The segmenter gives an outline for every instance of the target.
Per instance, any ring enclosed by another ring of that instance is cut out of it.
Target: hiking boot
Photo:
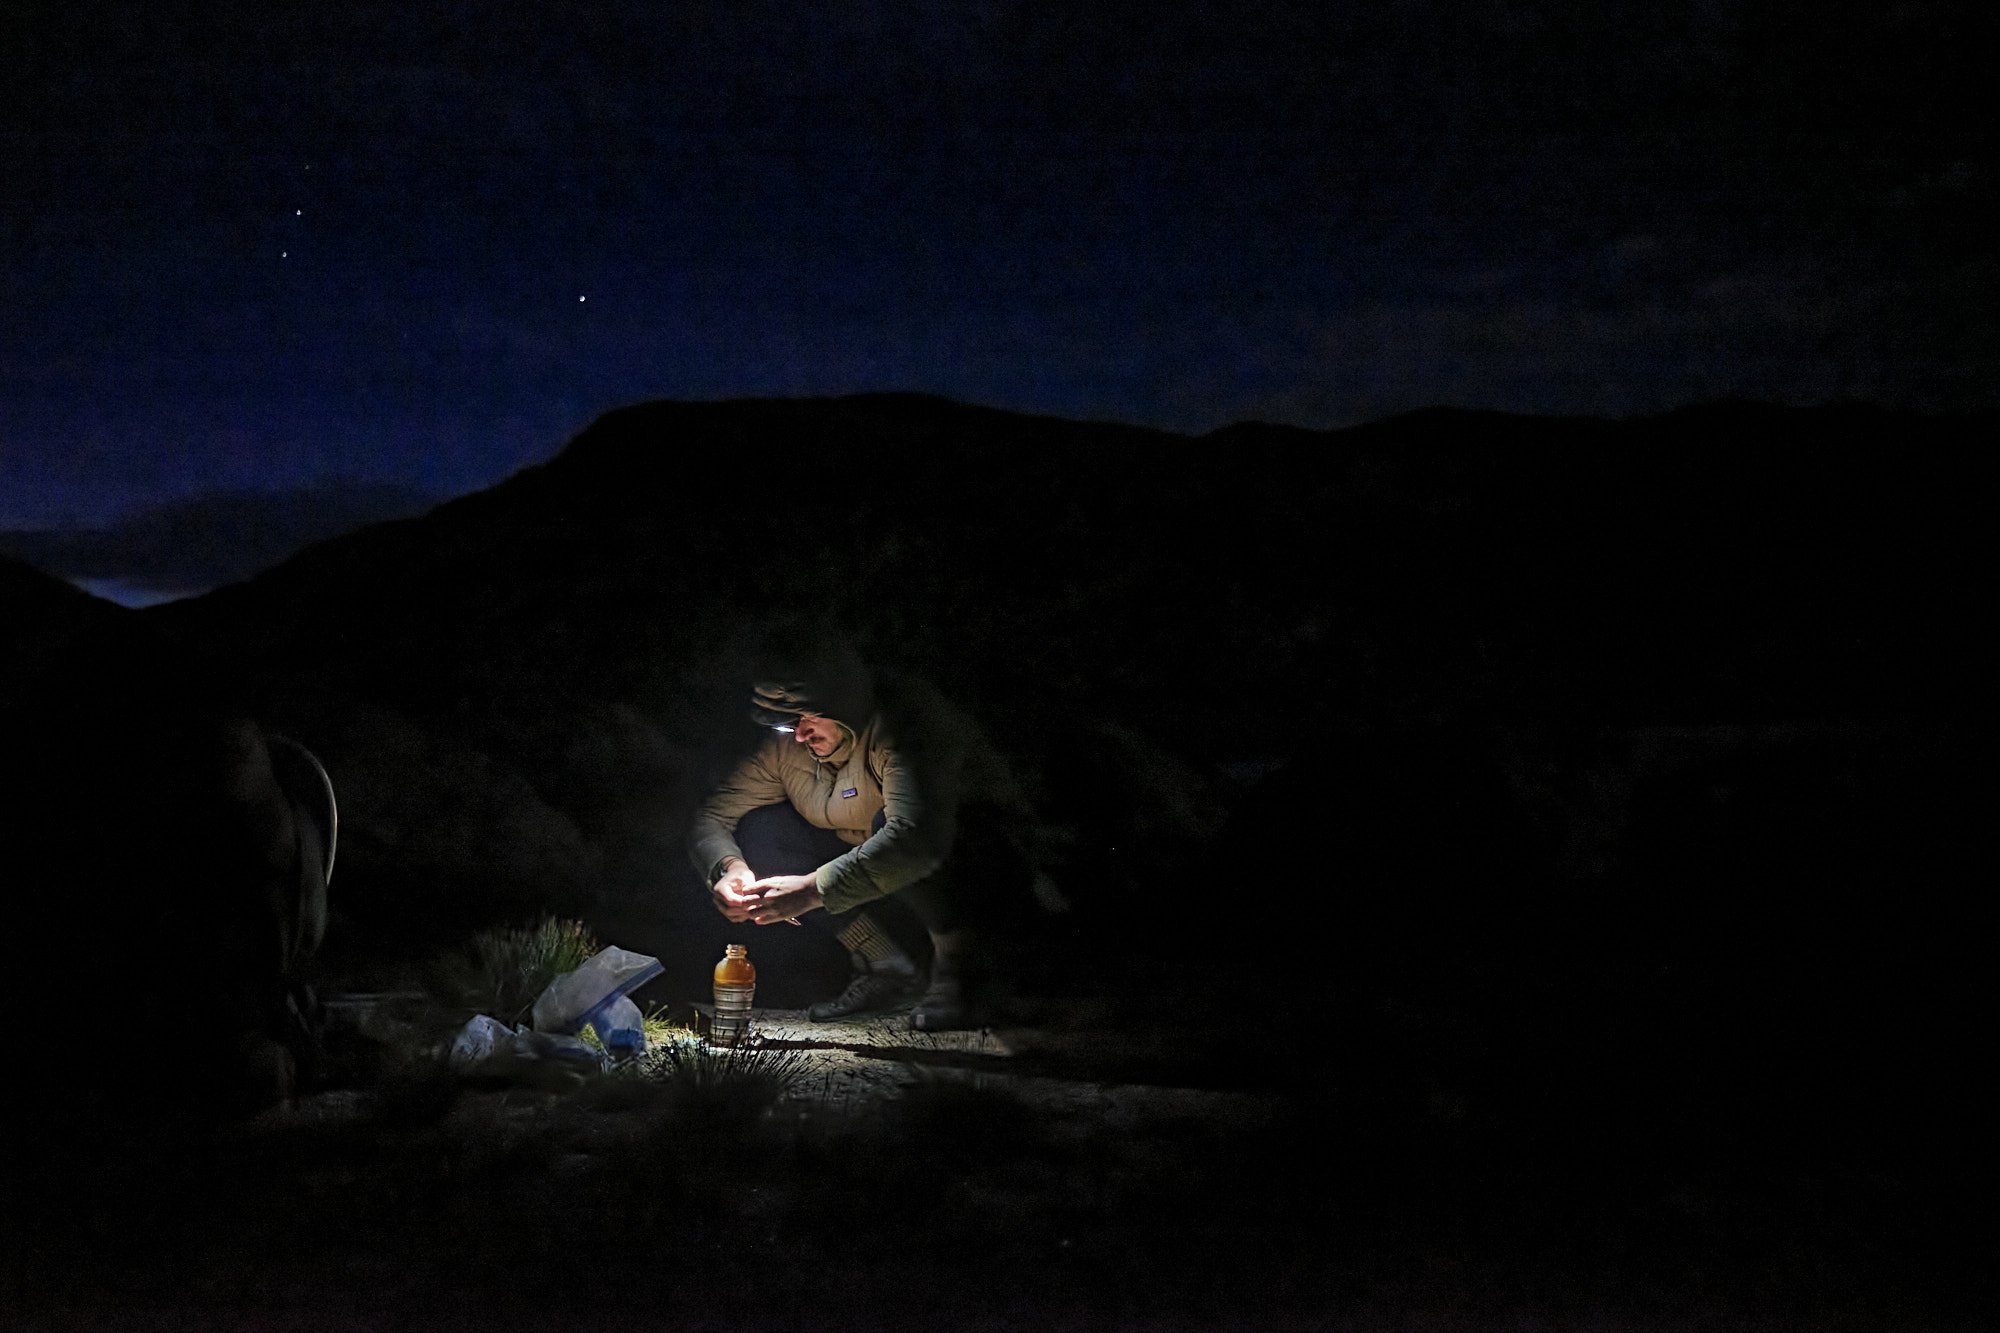
[[[989,1016],[992,976],[980,937],[966,928],[943,934],[933,934],[933,961],[927,990],[910,1015],[909,1024],[913,1030],[935,1032],[982,1027]]]
[[[813,1004],[807,1011],[810,1021],[824,1022],[854,1014],[888,1008],[903,997],[911,986],[914,976],[882,971],[853,973],[847,986],[838,997]]]
[[[998,1018],[1003,1002],[991,983],[968,982],[963,976],[934,977],[923,996],[913,1008],[909,1018],[909,1027],[915,1031],[936,1032],[978,1029],[988,1026]]]
[[[958,1030],[973,1026],[962,983],[957,977],[946,976],[934,979],[910,1014],[909,1027],[919,1031],[945,1031]]]

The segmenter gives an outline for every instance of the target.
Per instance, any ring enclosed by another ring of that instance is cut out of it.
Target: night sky
[[[634,400],[915,390],[1016,409],[1200,430],[1250,418],[1329,428],[1428,405],[1623,416],[1733,395],[1804,404],[1845,397],[1923,409],[1991,408],[1999,398],[1993,142],[1981,131],[1995,30],[1984,6],[1929,3],[1841,6],[1720,0],[1301,3],[780,3],[191,5],[155,2],[9,9],[0,90],[0,527],[100,520],[135,506],[209,490],[383,479],[456,494],[547,456],[598,412]]]

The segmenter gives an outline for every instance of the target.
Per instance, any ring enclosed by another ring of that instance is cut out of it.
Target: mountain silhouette
[[[1727,403],[1623,423],[1432,410],[1337,432],[1245,423],[1202,436],[1027,416],[917,396],[644,405],[606,413],[548,462],[427,513],[327,540],[245,582],[139,614],[242,691],[252,711],[320,752],[345,795],[345,907],[412,925],[615,900],[696,901],[678,841],[689,807],[750,737],[742,717],[743,647],[769,617],[803,606],[835,609],[876,662],[922,672],[982,718],[1039,799],[1047,848],[1085,908],[1321,826],[1351,867],[1423,866],[1427,878],[1556,862],[1579,874],[1619,863],[1633,819],[1605,790],[1633,791],[1642,733],[1738,736],[1679,764],[1675,800],[1774,735],[1806,736],[1787,753],[1830,774],[1876,763],[1839,736],[1927,736],[1958,708],[1975,606],[1968,579],[1978,494],[1968,449],[1983,424],[1844,406],[1800,410]]]
[[[682,843],[691,808],[750,742],[747,651],[768,622],[802,606],[836,610],[875,665],[919,671],[985,723],[1038,810],[1027,847],[1076,907],[1013,940],[999,1039],[1030,1051],[1053,1029],[1087,1078],[1158,1077],[1174,1111],[1143,1172],[1185,1170],[1187,1087],[1276,1091],[1275,1116],[1228,1114],[1230,1145],[1177,1207],[1244,1206],[1244,1136],[1365,1172],[1413,1212],[1443,1217],[1458,1250],[1468,1199],[1577,1266],[1638,1234],[1669,1238],[1668,1285],[1714,1260],[1766,1292],[1764,1256],[1707,1249],[1715,1217],[1829,1212],[1829,1236],[1863,1217],[1944,1219],[1903,1239],[1957,1270],[1980,1041],[1993,1026],[1983,896],[1964,866],[1985,814],[1983,579],[1985,421],[1722,403],[1624,423],[1433,410],[1330,433],[1248,422],[1201,436],[1029,417],[922,397],[638,405],[602,416],[547,462],[426,513],[350,531],[204,596],[130,612],[0,558],[0,873],[25,950],[6,976],[8,1010],[38,1016],[87,976],[91,998],[144,1032],[24,1101],[59,1190],[73,1188],[56,1143],[198,1143],[169,1118],[282,1090],[288,1067],[238,1030],[312,982],[350,994],[399,988],[479,927],[558,913],[665,964],[642,1004],[700,999],[725,938]],[[291,740],[324,759],[339,801],[339,867],[318,978],[270,959],[288,869],[278,757]],[[848,960],[816,931],[755,933],[760,1008],[795,1009],[840,987]],[[1010,1164],[1033,1146],[1010,1090],[1000,1119],[957,1097],[913,1123],[933,1148],[999,1134]],[[444,1103],[378,1097],[357,1125],[357,1152],[404,1142],[430,1160]],[[168,1126],[156,1140],[100,1135],[90,1115],[108,1106]],[[1309,1189],[1269,1216],[1311,1228],[1332,1197]],[[1595,1226],[1610,1195],[1636,1199],[1632,1234]],[[1561,1214],[1596,1227],[1575,1247],[1537,1219]],[[1095,1051],[1167,1051],[1123,1075]]]

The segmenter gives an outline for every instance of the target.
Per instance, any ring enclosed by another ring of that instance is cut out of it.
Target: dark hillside
[[[76,636],[96,628],[124,623],[124,611],[11,557],[0,556],[0,616],[4,616],[5,634],[0,639],[0,663],[12,670],[22,670],[31,658],[39,660],[42,654],[55,651]]]
[[[501,1148],[452,1119],[470,1098],[413,1038],[414,1084],[368,1068],[301,1107],[361,1107],[350,1136],[298,1126],[290,1175],[242,1175],[240,1233],[277,1236],[263,1280],[295,1284],[325,1243],[329,1291],[379,1271],[438,1301],[467,1283],[517,1296],[524,1271],[573,1314],[575,1274],[546,1266],[551,1241],[623,1217],[703,1291],[737,1294],[744,1235],[803,1241],[798,1274],[850,1270],[817,1238],[868,1234],[883,1270],[854,1289],[905,1292],[914,1254],[960,1264],[974,1293],[1038,1272],[1072,1299],[1227,1303],[1226,1326],[1262,1300],[1318,1328],[1332,1289],[1386,1292],[1384,1309],[1559,1299],[1577,1328],[1691,1308],[1701,1325],[1891,1327],[1959,1327],[1922,1312],[1974,1309],[1983,1061],[1993,1011],[1971,844],[1985,812],[1974,542],[1986,509],[1975,422],[1727,405],[1623,424],[1429,412],[1330,434],[1248,424],[1194,438],[895,398],[632,407],[602,417],[550,462],[427,514],[330,540],[241,586],[131,614],[2,564],[1,783],[23,939],[89,942],[102,993],[151,1029],[93,1068],[141,1094],[216,1083],[176,1068],[180,1015],[232,1013],[230,997],[189,998],[234,920],[215,883],[260,883],[239,801],[248,716],[325,758],[342,804],[325,988],[371,991],[485,923],[565,912],[668,966],[645,1002],[699,998],[724,933],[688,868],[680,832],[703,789],[747,741],[744,646],[774,612],[814,602],[842,610],[877,663],[920,669],[983,719],[1038,798],[1040,854],[1078,906],[1013,955],[1035,965],[990,1036],[1039,1081],[1131,1085],[1164,1109],[1193,1089],[1284,1108],[1267,1130],[1087,1114],[1062,1130],[972,1077],[856,1111],[857,1140],[757,1111],[755,1138],[638,1107],[626,1121],[660,1156],[605,1145],[600,1110],[579,1111],[605,1167],[577,1178],[543,1112],[511,1090],[478,1094],[528,1137]],[[845,963],[804,930],[759,933],[759,1006],[792,1009],[838,986]],[[17,1014],[61,985],[72,956],[59,944],[9,972]],[[133,1184],[113,1158],[95,1188],[169,1217],[187,1189]],[[172,1248],[152,1252],[161,1290],[191,1297]],[[42,1183],[71,1210],[67,1163],[50,1156]],[[800,1277],[762,1289],[783,1310]]]
[[[1954,714],[1972,617],[1973,424],[1838,407],[1803,411],[1728,404],[1623,424],[1432,411],[1331,434],[1245,424],[1200,438],[1015,415],[907,395],[834,400],[642,405],[606,414],[552,460],[484,493],[321,545],[249,583],[144,614],[218,660],[279,723],[315,738],[352,798],[352,910],[394,902],[397,920],[689,893],[676,839],[690,802],[743,738],[737,647],[765,614],[792,605],[841,607],[877,660],[926,671],[983,717],[1041,794],[1051,849],[1085,908],[1216,851],[1210,835],[1229,822],[1225,859],[1294,840],[1301,820],[1362,877],[1450,854],[1482,865],[1600,867],[1631,817],[1606,786],[1632,787],[1630,735],[1702,726],[1910,735]]]

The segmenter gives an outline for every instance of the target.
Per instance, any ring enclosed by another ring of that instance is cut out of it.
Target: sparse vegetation
[[[434,970],[434,988],[443,1000],[515,1024],[525,1020],[535,1000],[554,978],[578,967],[601,949],[582,922],[548,916],[530,926],[489,929],[474,936],[464,948],[441,959]]]
[[[685,1117],[706,1122],[750,1120],[762,1116],[786,1096],[800,1088],[810,1065],[806,1052],[746,1045],[732,1048],[715,1047],[691,1032],[681,1031],[655,1044],[649,1032],[649,1048],[639,1061],[639,1072],[667,1084],[678,1111]]]
[[[781,1100],[804,1093],[809,1061],[806,1051],[748,1046],[737,1048],[713,1047],[693,1029],[672,1022],[662,1010],[644,1016],[647,1044],[645,1052],[612,1068],[604,1078],[594,1079],[579,1092],[585,1103],[597,1109],[629,1109],[657,1103],[668,1103],[679,1117],[709,1123],[733,1120],[748,1122],[760,1118]],[[596,1049],[603,1049],[594,1032],[586,1026],[581,1038]]]

